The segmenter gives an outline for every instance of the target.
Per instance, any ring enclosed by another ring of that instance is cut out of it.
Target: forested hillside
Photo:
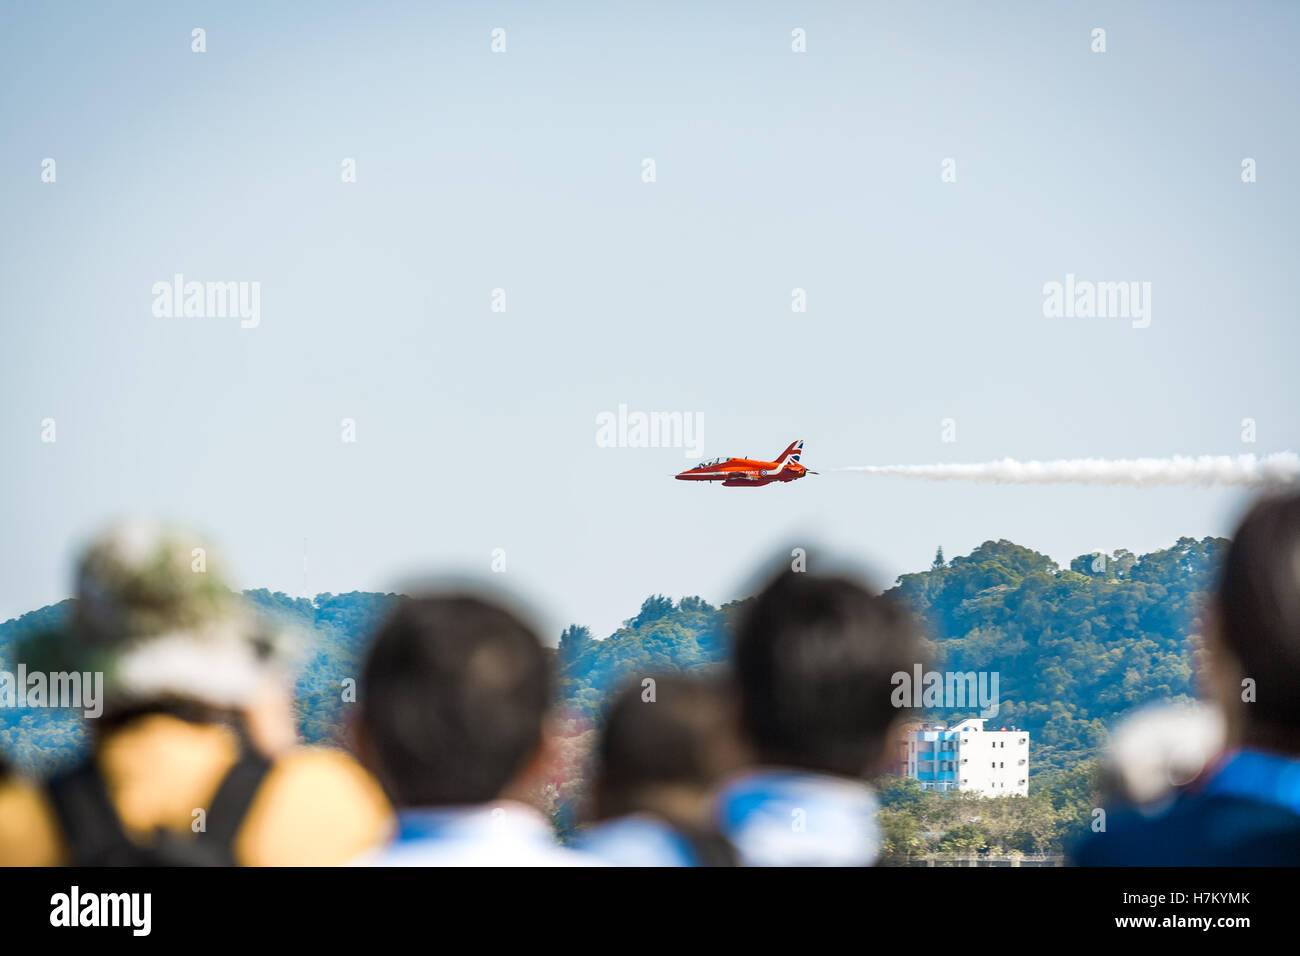
[[[1033,740],[1031,763],[1034,779],[1045,770],[1069,770],[1096,751],[1115,717],[1138,703],[1183,698],[1193,691],[1187,636],[1198,629],[1201,603],[1226,540],[1182,538],[1171,548],[1136,557],[1123,550],[1106,557],[1082,556],[1061,569],[1050,558],[1007,541],[987,542],[971,553],[900,578],[892,590],[923,616],[934,639],[939,668],[999,672],[1002,707],[996,721],[1028,728]],[[570,715],[565,733],[581,737],[596,725],[604,696],[624,678],[666,670],[698,671],[719,666],[726,656],[728,626],[744,602],[714,607],[697,597],[672,599],[655,594],[615,633],[599,641],[584,626],[572,625],[560,635],[556,655],[562,694]],[[344,680],[357,677],[365,640],[396,596],[364,592],[296,598],[262,589],[244,593],[263,614],[301,634],[305,657],[296,688],[300,731],[311,742],[336,739],[345,717]],[[76,715],[0,709],[0,749],[19,765],[38,771],[72,754],[81,738]],[[39,640],[44,630],[62,626],[73,603],[67,600],[0,625],[0,669],[13,669],[17,645]],[[963,710],[924,715],[949,720],[974,714]]]
[[[1002,704],[997,724],[1014,724],[1031,730],[1031,767],[1036,771],[1070,768],[1104,742],[1107,728],[1124,711],[1147,701],[1184,699],[1193,692],[1193,668],[1187,637],[1200,631],[1203,600],[1228,541],[1220,538],[1180,539],[1173,547],[1137,557],[1124,550],[1107,557],[1079,556],[1064,570],[1045,556],[1006,541],[984,543],[971,554],[899,579],[895,591],[925,618],[936,641],[942,668],[953,670],[998,671]]]
[[[901,576],[892,591],[923,616],[935,644],[936,667],[947,670],[998,672],[1001,707],[995,723],[1029,728],[1032,736],[1032,770],[1070,769],[1104,743],[1108,726],[1124,711],[1148,701],[1182,699],[1193,693],[1193,672],[1187,637],[1199,630],[1202,600],[1227,540],[1182,538],[1171,548],[1138,557],[1124,550],[1109,556],[1081,555],[1064,570],[1046,556],[1007,541],[986,542],[969,555],[937,562],[927,571]],[[596,719],[602,694],[616,679],[669,666],[690,670],[708,667],[724,658],[726,628],[743,601],[716,609],[695,597],[675,604],[659,595],[645,600],[640,613],[607,640],[597,642],[584,627],[566,630],[558,652],[566,696],[587,718]],[[973,710],[932,712],[921,716],[949,721],[978,714]]]

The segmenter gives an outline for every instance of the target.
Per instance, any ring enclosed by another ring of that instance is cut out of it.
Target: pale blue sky
[[[619,407],[702,413],[706,455],[770,456],[803,437],[809,467],[1021,458],[1261,453],[1300,448],[1297,309],[1300,5],[1079,3],[393,4],[59,4],[0,5],[0,449],[0,620],[66,596],[75,548],[110,517],[134,511],[179,517],[210,531],[234,557],[240,584],[301,593],[306,538],[309,592],[396,588],[414,575],[487,572],[493,548],[506,549],[505,580],[545,609],[550,628],[575,620],[605,635],[651,591],[728,600],[778,545],[822,543],[877,568],[882,582],[993,538],[1008,538],[1065,560],[1084,551],[1165,547],[1181,535],[1225,534],[1246,500],[1237,491],[939,485],[831,474],[753,491],[672,482],[687,461],[679,450],[597,448],[596,414]],[[1041,287],[1065,277],[1152,282],[1152,322],[1043,318]],[[151,285],[178,272],[197,280],[261,282],[261,322],[153,317]],[[792,288],[808,290],[808,314],[790,313]],[[356,157],[358,183],[340,183],[342,158]],[[1256,158],[1259,182],[1241,183],[1241,158]],[[357,419],[358,442],[340,442],[341,418]],[[1240,443],[1244,417],[1258,421],[1258,444]],[[808,53],[790,52],[792,28],[807,29]],[[207,29],[207,53],[189,52],[194,26]],[[492,28],[506,29],[507,53],[489,52]],[[1092,28],[1107,29],[1107,53],[1090,52]],[[488,310],[494,287],[507,289],[507,313]],[[656,159],[658,182],[641,183],[642,158]],[[957,443],[939,441],[944,417],[957,420]],[[939,181],[943,158],[956,159],[958,182]],[[57,419],[57,442],[39,441],[44,417]],[[43,158],[57,160],[57,183],[40,182]]]

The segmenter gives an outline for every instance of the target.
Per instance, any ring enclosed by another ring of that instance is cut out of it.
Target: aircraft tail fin
[[[775,463],[779,464],[784,463],[788,456],[792,462],[800,463],[802,451],[804,443],[803,440],[798,440],[790,444],[785,451],[777,458]]]

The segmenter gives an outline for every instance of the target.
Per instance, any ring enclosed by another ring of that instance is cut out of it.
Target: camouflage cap
[[[175,697],[220,706],[238,706],[257,692],[269,670],[287,662],[287,636],[270,633],[222,577],[220,558],[210,550],[206,539],[185,529],[147,520],[131,520],[115,525],[88,545],[77,568],[77,603],[69,650],[87,667],[105,673],[105,696],[112,707]]]

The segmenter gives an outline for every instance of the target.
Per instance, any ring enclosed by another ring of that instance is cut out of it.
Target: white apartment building
[[[923,788],[941,790],[972,790],[987,796],[1027,795],[1029,770],[1029,735],[1027,731],[1004,727],[986,731],[984,718],[965,719],[950,729],[943,724],[916,724],[907,731],[905,761],[900,760],[900,771],[921,782]]]

